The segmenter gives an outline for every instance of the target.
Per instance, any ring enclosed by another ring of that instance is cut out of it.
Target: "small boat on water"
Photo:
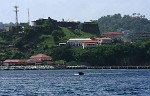
[[[73,75],[84,75],[84,73],[82,72],[79,72],[76,74]]]

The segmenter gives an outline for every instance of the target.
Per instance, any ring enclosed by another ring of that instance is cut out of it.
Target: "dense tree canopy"
[[[67,47],[60,47],[56,49],[55,48],[52,55],[55,59],[56,60],[62,60],[62,59],[67,61],[68,62],[74,61],[79,62],[83,62],[90,63],[88,64],[95,66],[93,65],[104,66],[127,66],[144,65],[149,65],[150,59],[150,41],[148,40],[149,41],[145,41],[137,43],[125,43],[113,45],[105,45],[94,48],[88,48],[84,49],[78,48],[70,49]]]
[[[117,14],[113,15],[110,15],[104,16],[99,19],[98,20],[99,27],[100,31],[101,34],[108,31],[124,31],[128,30],[132,32],[150,32],[150,20],[149,20],[142,16],[134,16],[124,15],[122,18],[121,14]]]
[[[37,21],[37,25],[35,26],[24,28],[24,32],[20,34],[12,33],[13,32],[4,33],[0,33],[0,44],[3,45],[13,45],[13,47],[3,48],[1,48],[0,53],[0,60],[11,59],[15,59],[28,58],[32,55],[41,53],[48,54],[52,56],[54,60],[63,60],[69,62],[85,62],[91,65],[107,66],[109,65],[116,66],[121,65],[119,66],[134,65],[149,65],[150,61],[150,40],[147,40],[135,43],[126,43],[107,45],[103,45],[98,47],[92,48],[87,48],[83,49],[79,47],[80,48],[70,48],[70,46],[65,46],[61,47],[55,46],[60,42],[65,42],[70,38],[84,38],[90,37],[94,39],[95,35],[89,34],[77,29],[73,31],[63,27],[58,27],[56,22],[51,20],[50,17],[48,20],[41,21],[41,20]],[[97,21],[93,21],[99,24],[99,28],[101,33],[108,31],[117,31],[136,32],[150,32],[150,21],[147,19],[143,17],[138,16],[134,16],[124,15],[122,18],[121,14],[117,14],[113,15],[110,15],[102,17]]]

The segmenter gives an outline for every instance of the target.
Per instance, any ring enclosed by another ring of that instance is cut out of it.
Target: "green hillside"
[[[89,38],[95,35],[78,30],[72,30],[62,27],[58,28],[57,30],[49,31],[44,29],[44,28],[40,26],[38,27],[32,27],[26,28],[24,33],[20,34],[15,34],[11,32],[5,33],[0,33],[0,42],[1,44],[10,45],[14,45],[14,47],[12,48],[1,48],[0,53],[0,59],[14,59],[27,58],[32,55],[35,54],[43,53],[44,54],[49,54],[51,53],[51,49],[57,45],[61,42],[67,42],[68,39],[73,38]],[[56,34],[53,33],[57,32],[56,33]],[[64,34],[63,35],[63,36],[60,35]],[[57,41],[55,40],[56,38],[57,40]],[[60,33],[62,34],[59,34]]]
[[[42,35],[38,38],[39,40],[38,39],[39,43],[36,45],[41,46],[45,46],[46,45],[50,47],[54,45],[55,45],[53,38],[51,35]]]
[[[7,32],[0,33],[0,41],[1,45],[5,45],[8,47],[1,47],[0,52],[0,60],[11,59],[23,59],[28,58],[33,55],[41,53],[46,54],[53,57],[53,60],[63,60],[69,62],[75,61],[78,62],[85,62],[92,65],[105,66],[134,66],[139,64],[140,66],[143,65],[149,66],[150,62],[150,40],[132,43],[124,43],[107,45],[103,45],[99,47],[93,48],[81,49],[83,48],[71,48],[68,46],[57,47],[58,43],[63,42],[67,42],[68,39],[73,38],[84,38],[97,37],[93,34],[89,34],[91,33],[81,31],[81,29],[77,28],[73,29],[68,27],[65,28],[60,26],[56,24],[58,23],[51,20],[42,21],[38,20],[40,21],[39,25],[31,26],[29,28],[29,26],[25,28],[23,33]],[[121,14],[116,14],[112,16],[110,16],[110,15],[102,17],[97,21],[99,25],[99,27],[101,34],[108,31],[118,31],[131,33],[138,32],[150,32],[150,20],[149,20],[144,17],[137,17],[126,15],[122,17]],[[90,28],[86,27],[87,31]],[[11,47],[6,45],[12,45]],[[93,31],[90,32],[93,33]]]
[[[115,31],[115,32],[117,31],[133,33],[138,32],[150,32],[150,20],[149,20],[142,15],[133,16],[127,15],[121,16],[121,14],[113,14],[115,15],[110,15],[104,16],[98,19],[99,28],[102,35],[105,32],[112,31],[110,32]]]
[[[58,41],[61,42],[67,42],[68,39],[73,38],[89,38],[93,36],[95,36],[95,35],[81,31],[77,30],[75,30],[79,32],[77,32],[73,31],[63,27],[62,28],[61,26],[60,31],[64,33],[64,36]],[[36,41],[40,41],[36,44],[39,46],[45,46],[46,45],[50,47],[55,45],[56,44],[54,40],[54,37],[51,35],[47,35],[43,34],[41,35],[37,38],[35,39],[39,39]]]
[[[73,38],[89,38],[96,35],[93,34],[84,32],[80,30],[75,30],[73,31],[63,27],[61,28],[62,32],[64,32],[65,35],[62,39],[63,42],[66,42],[68,39]]]

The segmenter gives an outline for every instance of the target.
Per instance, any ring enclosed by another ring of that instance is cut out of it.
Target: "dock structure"
[[[150,66],[71,66],[59,67],[59,68],[54,66],[48,65],[29,65],[25,66],[0,66],[0,70],[47,70],[62,69],[150,69]]]
[[[150,66],[67,66],[66,69],[150,69]]]
[[[0,70],[49,70],[56,69],[52,66],[48,65],[28,65],[26,66],[0,66]]]

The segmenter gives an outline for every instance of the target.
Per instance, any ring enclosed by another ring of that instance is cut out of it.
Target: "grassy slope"
[[[95,35],[88,33],[86,33],[81,31],[80,34],[81,35],[78,35],[74,34],[74,32],[66,28],[61,27],[63,28],[60,29],[64,32],[65,36],[65,37],[62,38],[61,42],[66,42],[68,39],[73,38],[90,38],[90,37]],[[53,36],[49,35],[42,35],[38,38],[40,42],[39,41],[38,46],[48,45],[49,47],[55,45],[53,38]]]
[[[87,33],[80,31],[79,34],[75,34],[74,31],[67,29],[68,28],[61,27],[61,29],[64,33],[65,35],[60,42],[66,42],[68,39],[73,38],[89,38],[95,35],[88,33]],[[33,44],[35,44],[40,47],[46,46],[45,45],[50,47],[54,45],[55,45],[55,43],[53,39],[53,36],[51,35],[43,35],[45,34],[42,35],[38,37],[37,37],[35,41],[37,41],[37,42]],[[3,40],[0,36],[0,43],[6,43],[6,40]],[[12,42],[18,42],[16,41],[22,37],[18,37],[14,39],[16,40]]]
[[[55,47],[55,43],[52,35],[45,35],[43,34],[37,37],[33,38],[33,41],[24,42],[26,43],[22,46],[26,46],[34,44],[34,46],[38,46],[36,47],[34,47],[29,49],[25,52],[24,53],[27,57],[33,55],[33,54],[37,54],[41,53],[46,54],[50,52],[51,50],[51,48],[50,47],[54,45]],[[93,36],[94,36],[94,35],[80,31],[78,35],[76,34],[72,31],[66,28],[61,28],[62,32],[63,31],[65,35],[60,42],[66,42],[68,39],[73,38],[87,38]],[[8,42],[8,40],[6,39],[1,38],[1,35],[0,38],[0,43],[2,44],[5,43],[3,44],[7,43],[5,44],[11,44],[12,41],[14,43],[15,41],[15,44],[21,40],[22,42],[22,38],[21,37],[16,35],[14,39],[13,39]],[[12,55],[7,53],[9,52],[14,52],[14,50],[12,49],[8,49],[7,51],[7,47],[6,49],[1,49],[0,52],[0,57],[7,57],[7,55],[10,56],[8,55]]]
[[[38,45],[41,45],[39,46],[44,45],[48,45],[49,47],[55,44],[52,36],[50,35],[42,35],[38,38],[39,40],[40,41]]]
[[[74,33],[74,32],[66,28],[61,28],[65,35],[66,35],[63,39],[63,41],[66,41],[71,38],[89,38],[93,36],[95,36],[95,35],[88,33],[86,33],[82,31],[81,30],[79,35],[75,34]]]

